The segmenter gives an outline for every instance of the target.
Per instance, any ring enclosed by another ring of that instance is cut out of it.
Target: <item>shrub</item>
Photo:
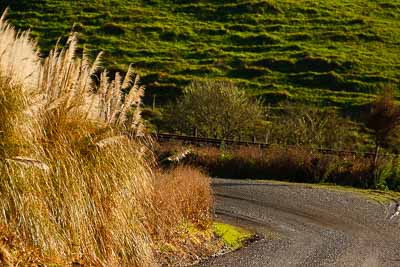
[[[252,100],[241,90],[232,83],[225,81],[195,81],[185,89],[182,97],[175,105],[171,105],[167,113],[169,117],[167,119],[171,127],[185,133],[191,134],[196,127],[200,135],[224,138],[231,138],[236,135],[237,137],[241,131],[245,131],[254,128],[255,123],[263,118],[263,109],[260,102]]]
[[[102,31],[107,34],[121,35],[125,33],[125,29],[124,29],[123,25],[121,25],[114,23],[105,23],[102,27]]]
[[[400,191],[400,166],[399,157],[394,157],[394,158],[387,160],[382,165],[382,163],[377,166],[376,170],[378,173],[374,175],[379,178],[378,182],[378,186],[382,189],[388,189],[398,191]]]
[[[394,139],[398,138],[398,131],[400,123],[400,105],[396,101],[394,93],[394,89],[387,89],[371,103],[371,108],[365,119],[366,126],[371,130],[374,138],[375,146],[375,160],[379,159],[378,158],[379,149],[383,147],[388,147],[393,143]]]
[[[276,143],[286,145],[308,146],[312,147],[321,148],[345,149],[348,150],[356,146],[358,141],[354,133],[358,126],[343,118],[334,110],[322,110],[318,108],[295,105],[286,105],[281,113],[271,118],[272,123],[268,126],[270,133],[270,143]]]
[[[328,182],[330,182],[341,185],[358,187],[363,188],[376,188],[372,174],[373,173],[371,168],[372,164],[372,159],[370,158],[357,157],[353,156],[338,158],[338,165],[336,170],[332,174]]]

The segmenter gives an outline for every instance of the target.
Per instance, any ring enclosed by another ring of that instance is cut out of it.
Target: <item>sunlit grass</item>
[[[112,80],[105,70],[98,75],[100,55],[92,62],[85,53],[78,57],[76,34],[71,34],[64,49],[54,48],[46,59],[39,56],[36,45],[30,38],[28,32],[18,32],[1,17],[0,22],[0,266],[68,266],[72,265],[95,266],[155,266],[162,260],[157,257],[157,245],[173,240],[181,256],[212,253],[200,251],[211,241],[211,236],[196,246],[188,247],[187,240],[196,239],[179,230],[179,226],[184,223],[192,224],[206,233],[210,228],[212,201],[209,177],[198,171],[190,168],[182,168],[156,176],[153,154],[149,149],[152,142],[143,130],[140,108],[144,88],[139,83],[139,76],[129,70],[124,77],[116,73]],[[178,252],[170,256],[173,260]]]
[[[222,239],[226,246],[233,250],[240,248],[244,245],[244,242],[252,236],[252,233],[242,228],[223,223],[219,222],[215,222],[213,226],[215,234]]]
[[[283,99],[277,92],[287,90],[290,94],[289,100],[307,103],[348,107],[365,103],[383,84],[400,82],[397,68],[400,63],[399,43],[400,37],[399,3],[393,2],[356,0],[352,1],[305,1],[270,1],[258,0],[221,2],[217,1],[198,2],[184,1],[110,1],[81,1],[77,3],[69,1],[46,1],[35,2],[23,0],[19,1],[2,1],[0,8],[11,5],[11,19],[17,26],[25,28],[32,27],[33,34],[38,37],[42,51],[46,53],[60,36],[67,37],[75,22],[75,29],[81,33],[79,37],[89,51],[105,51],[104,62],[113,69],[125,70],[132,61],[145,75],[143,82],[149,86],[148,95],[158,94],[158,102],[172,97],[194,77],[212,78],[227,77],[241,84],[250,91],[274,103]]]
[[[400,192],[379,190],[369,189],[362,189],[351,187],[334,185],[330,184],[314,184],[310,187],[329,190],[346,192],[353,193],[365,198],[384,204],[387,203],[394,201],[396,202],[400,200]]]
[[[281,184],[292,185],[297,185],[310,188],[320,189],[340,192],[344,192],[356,194],[358,196],[374,201],[384,204],[386,204],[393,201],[398,202],[400,199],[400,192],[388,190],[364,189],[347,186],[343,186],[332,184],[321,184],[299,183],[289,182],[273,180],[257,180],[258,182],[265,183]]]

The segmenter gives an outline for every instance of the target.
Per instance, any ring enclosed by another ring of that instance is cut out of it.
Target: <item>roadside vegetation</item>
[[[267,144],[267,148],[236,146],[229,146],[222,142],[219,147],[208,146],[192,146],[184,153],[181,161],[204,169],[213,177],[248,179],[275,179],[295,182],[330,183],[357,187],[400,191],[400,158],[397,154],[399,150],[400,105],[396,100],[394,88],[389,87],[384,90],[359,113],[357,122],[343,116],[336,109],[324,110],[312,107],[287,103],[281,110],[271,110],[256,102],[251,104],[250,98],[234,87],[229,86],[225,83],[209,82],[205,84],[194,83],[170,110],[177,106],[178,113],[171,112],[173,119],[167,122],[171,130],[190,135],[190,129],[202,129],[203,138],[213,132],[218,133],[211,137],[229,140],[244,140]],[[174,154],[179,154],[185,149],[177,145],[162,144],[158,149],[158,154],[161,161]],[[233,131],[228,131],[231,135],[224,134],[224,130],[214,131],[227,126],[238,125]],[[223,92],[227,87],[230,93],[220,97],[215,92]],[[244,116],[235,116],[236,111]],[[187,100],[186,106],[181,104]],[[203,129],[207,129],[206,135]]]
[[[396,102],[393,91],[387,89],[372,102],[362,116],[366,124],[356,124],[342,118],[333,111],[321,111],[314,108],[299,106],[288,106],[282,111],[281,115],[265,121],[266,128],[264,129],[265,141],[269,146],[265,149],[254,147],[236,146],[227,146],[222,143],[220,147],[214,147],[190,146],[189,151],[181,161],[204,169],[213,177],[248,179],[274,179],[294,182],[327,183],[365,188],[400,191],[400,157],[392,152],[398,152],[400,117],[400,104]],[[158,149],[158,155],[162,159],[183,150],[181,144],[162,144]],[[250,133],[255,133],[258,129],[254,125]],[[321,151],[321,148],[329,148],[330,152]],[[359,153],[345,153],[346,150],[355,151]],[[224,110],[218,110],[219,114],[225,114]],[[207,109],[208,104],[202,104],[203,108]]]
[[[363,188],[369,188],[400,191],[399,156],[384,156],[375,164],[373,155],[368,156],[356,155],[328,155],[303,146],[295,146],[285,147],[272,145],[266,149],[262,149],[255,147],[206,147],[190,146],[190,153],[180,162],[202,168],[213,177],[244,179],[263,179],[313,183],[326,183]],[[182,150],[182,144],[164,144],[159,147],[158,153],[160,158]]]
[[[363,189],[346,186],[340,186],[332,184],[317,184],[309,185],[308,186],[325,190],[339,191],[346,192],[354,193],[360,196],[370,200],[375,201],[386,206],[388,204],[397,203],[400,198],[400,190],[394,191],[383,190],[371,189]]]
[[[63,49],[55,47],[46,58],[40,58],[37,46],[30,38],[27,32],[18,32],[6,22],[3,16],[0,20],[0,240],[0,266],[154,266],[161,263],[176,264],[188,263],[213,253],[222,246],[213,233],[211,216],[213,200],[208,176],[190,167],[173,169],[167,173],[157,172],[153,154],[149,149],[152,142],[143,130],[140,107],[143,90],[138,75],[129,70],[124,77],[116,73],[111,80],[106,71],[99,71],[100,56],[91,62],[84,51],[79,53],[75,34],[71,35]]]

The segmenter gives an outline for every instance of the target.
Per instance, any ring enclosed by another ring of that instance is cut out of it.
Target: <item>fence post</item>
[[[156,107],[156,94],[154,94],[153,97],[152,110],[154,111]]]
[[[256,137],[257,136],[253,135],[253,143],[256,143]]]
[[[193,135],[194,137],[198,137],[198,131],[196,126],[193,130]]]

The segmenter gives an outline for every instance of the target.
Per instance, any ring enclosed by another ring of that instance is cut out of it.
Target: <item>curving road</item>
[[[201,266],[301,266],[400,266],[400,217],[390,218],[396,211],[397,206],[393,203],[385,205],[377,203],[347,192],[340,192],[314,188],[304,185],[218,179],[214,179],[213,186],[216,197],[216,218],[253,230],[263,237],[257,241],[242,249],[210,260]]]

